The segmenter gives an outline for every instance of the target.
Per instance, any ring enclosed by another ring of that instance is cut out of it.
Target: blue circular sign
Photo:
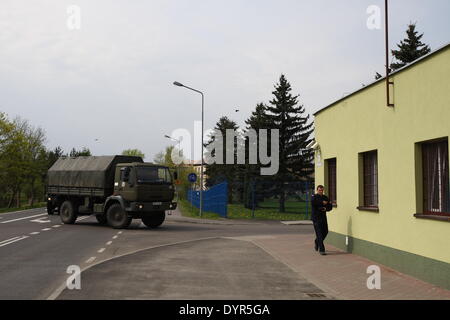
[[[188,178],[189,182],[193,183],[197,181],[197,175],[194,173],[190,173],[188,176]]]

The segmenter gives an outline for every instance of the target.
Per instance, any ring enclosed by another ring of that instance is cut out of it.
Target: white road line
[[[40,234],[40,232],[31,232],[30,235],[35,235]]]
[[[81,221],[86,219],[91,217],[89,216],[86,217],[78,218],[77,221]]]
[[[106,248],[100,248],[102,249],[98,250],[98,253],[103,253],[104,252]]]
[[[122,234],[122,231],[121,231],[117,233],[119,234],[118,235]]]
[[[89,263],[88,264],[92,262],[96,259],[96,257],[92,257],[88,259],[85,263]]]
[[[54,225],[51,227],[56,228],[61,227],[61,225]]]
[[[41,214],[30,216],[20,218],[11,220],[9,220],[1,222],[3,224],[17,221],[31,218],[40,216],[47,215],[47,213],[42,213],[44,214]]]
[[[111,238],[116,239],[117,239],[118,236],[116,235]]]
[[[13,243],[24,239],[28,238],[28,236],[23,236],[21,237],[20,237],[17,239],[7,242],[0,244],[0,247],[2,247]]]
[[[106,244],[107,246],[112,244],[112,241],[108,241]]]
[[[21,237],[18,236],[10,239],[9,239],[1,241],[0,244],[7,242],[8,242],[15,239],[20,238]]]
[[[42,231],[48,231],[53,229],[50,228],[46,228],[44,229],[40,230]]]

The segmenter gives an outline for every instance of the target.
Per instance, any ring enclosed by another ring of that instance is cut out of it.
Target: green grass
[[[19,208],[15,207],[16,208],[0,208],[0,214],[3,213],[18,211],[30,209],[37,208],[46,207],[46,202],[38,202],[40,203],[36,203],[32,206],[26,205],[24,205]]]
[[[306,214],[306,203],[302,202],[286,202],[286,213],[278,213],[278,202],[274,201],[266,201],[260,205],[265,207],[255,209],[254,215],[254,219],[273,220],[306,220],[311,216]],[[241,204],[229,204],[227,218],[230,219],[253,219],[252,210],[246,208]],[[186,200],[179,200],[178,205],[182,215],[188,217],[199,218],[199,209],[192,205]],[[210,212],[203,212],[202,218],[209,219],[220,219],[221,217],[219,214]]]

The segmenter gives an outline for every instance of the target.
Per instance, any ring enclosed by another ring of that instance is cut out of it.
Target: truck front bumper
[[[131,212],[149,212],[158,211],[175,210],[177,206],[177,202],[131,202],[127,208],[126,207],[126,211]]]

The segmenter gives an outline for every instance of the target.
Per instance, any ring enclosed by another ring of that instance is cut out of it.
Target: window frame
[[[359,205],[356,209],[366,211],[379,212],[379,188],[378,179],[379,175],[378,156],[378,149],[368,151],[359,153]],[[372,159],[368,158],[373,155]],[[371,173],[366,171],[373,171]],[[369,161],[373,161],[370,164]]]
[[[326,183],[328,194],[327,194],[333,206],[337,207],[337,159],[336,157],[334,158],[326,159],[327,180]]]
[[[450,217],[450,188],[449,181],[450,183],[449,170],[449,153],[448,138],[443,138],[426,141],[420,143],[421,157],[421,174],[422,192],[421,196],[422,206],[422,214],[426,216],[439,216]],[[443,188],[438,187],[439,197],[438,201],[441,209],[441,211],[433,211],[433,203],[430,208],[430,198],[432,198],[428,191],[430,184],[428,183],[434,173],[430,173],[430,163],[435,160],[432,149],[435,145],[439,149],[439,145],[443,145],[444,150],[442,151],[437,150],[437,159],[441,158],[442,154],[444,157],[443,164],[438,163],[438,184]]]

